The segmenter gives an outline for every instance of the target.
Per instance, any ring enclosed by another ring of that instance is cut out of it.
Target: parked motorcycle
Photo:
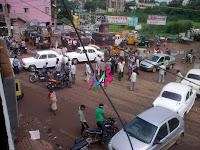
[[[182,63],[186,63],[189,62],[190,64],[194,63],[194,62],[196,58],[197,57],[193,55],[192,54],[189,58],[187,54],[183,59],[182,57]]]
[[[36,82],[37,80],[42,81],[46,81],[46,79],[43,73],[39,70],[35,70],[34,73],[32,73],[29,77],[29,81],[32,82]],[[50,77],[51,79],[52,74],[51,76],[51,72],[48,72],[49,79]]]
[[[104,122],[106,129],[106,138],[109,139],[115,135],[119,130],[117,126],[116,128],[117,121],[116,123],[115,118],[108,118],[108,120]],[[91,138],[92,142],[91,140],[91,143],[95,143],[101,141],[103,132],[102,131],[100,128],[88,128],[84,131],[86,132],[86,137]]]
[[[72,147],[68,149],[65,150],[88,150],[88,146],[89,146],[92,140],[89,138],[86,139],[82,137],[79,138],[75,140],[75,145]],[[56,144],[59,150],[62,150],[63,149],[60,145]]]
[[[56,79],[49,79],[47,84],[47,88],[63,88],[67,86],[69,86],[71,89],[72,85],[69,79],[69,78],[66,74],[61,75],[63,76],[57,75]]]

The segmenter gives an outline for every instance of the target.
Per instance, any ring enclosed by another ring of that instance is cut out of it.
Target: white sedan
[[[185,114],[188,113],[194,104],[194,103],[196,96],[196,90],[192,90],[192,88],[186,85],[184,85],[180,83],[171,82],[164,86],[160,94],[154,102],[153,101],[153,106],[161,106],[169,109],[173,111],[178,113],[181,117],[184,117]]]
[[[43,51],[38,51],[34,57],[23,58],[22,60],[22,64],[25,69],[29,69],[31,71],[35,70],[37,68],[42,68],[46,63],[47,62],[48,62],[48,66],[46,67],[54,67],[56,64],[57,59],[59,59],[59,62],[63,61],[66,62],[68,61],[68,58],[66,56],[60,55],[56,52],[52,50],[47,50]]]
[[[200,95],[200,69],[192,69],[190,70],[189,70],[185,77],[186,78],[182,80],[181,83],[189,86],[193,88],[192,89],[196,90],[197,95]]]
[[[82,62],[87,61],[87,59],[86,55],[83,50],[83,47],[79,47],[74,51],[76,52],[67,52],[66,55],[70,60],[72,60],[73,63],[77,64],[78,62]],[[104,58],[104,53],[100,51],[99,52],[96,48],[88,46],[85,46],[85,49],[90,61],[95,61],[95,59],[96,59],[99,54],[103,60]]]

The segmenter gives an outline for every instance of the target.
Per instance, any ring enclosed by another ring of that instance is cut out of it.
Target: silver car
[[[154,150],[167,149],[176,143],[180,143],[181,140],[184,135],[184,120],[176,113],[166,108],[158,106],[149,109],[141,113],[125,126],[126,129],[130,138],[134,150]],[[108,149],[111,150],[132,150],[129,141],[125,132],[122,128],[115,136],[113,136],[108,145]]]
[[[166,57],[167,61],[168,59],[168,64],[167,68],[171,69],[174,67],[172,66],[176,64],[175,58],[176,57],[165,54],[153,54],[153,55],[144,60],[140,62],[140,68],[148,71],[157,72],[155,71],[159,70],[159,65],[160,67],[163,63]]]

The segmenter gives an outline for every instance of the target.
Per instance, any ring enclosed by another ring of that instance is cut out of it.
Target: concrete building
[[[47,24],[45,23],[51,24],[51,0],[0,0],[0,16],[5,15],[5,13],[6,11],[8,16],[11,20],[15,20],[16,23],[21,27],[32,22]]]
[[[111,12],[109,11],[120,12],[124,11],[125,0],[108,0],[106,1],[106,5],[107,11]]]

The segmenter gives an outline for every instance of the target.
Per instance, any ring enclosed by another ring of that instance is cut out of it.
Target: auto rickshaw
[[[124,48],[112,46],[112,48],[110,54],[112,56],[116,55],[120,55],[121,50],[126,50]]]
[[[147,58],[148,57],[152,55],[147,53],[149,51],[145,48],[137,48],[137,50],[138,56],[140,61]]]
[[[34,46],[35,44],[35,40],[38,33],[37,31],[31,31],[29,34],[28,42]]]
[[[16,92],[17,100],[19,100],[23,98],[24,94],[21,89],[20,83],[17,79],[15,82],[16,82]]]
[[[47,28],[42,26],[38,26],[37,29],[38,33],[41,34],[48,34],[48,32]]]
[[[49,49],[50,45],[50,35],[46,34],[39,34],[38,36],[40,37],[39,44],[38,42],[39,48],[45,47],[48,47]]]
[[[33,29],[29,29],[25,30],[24,36],[25,42],[28,42],[29,38],[30,31],[31,32],[35,30]]]

